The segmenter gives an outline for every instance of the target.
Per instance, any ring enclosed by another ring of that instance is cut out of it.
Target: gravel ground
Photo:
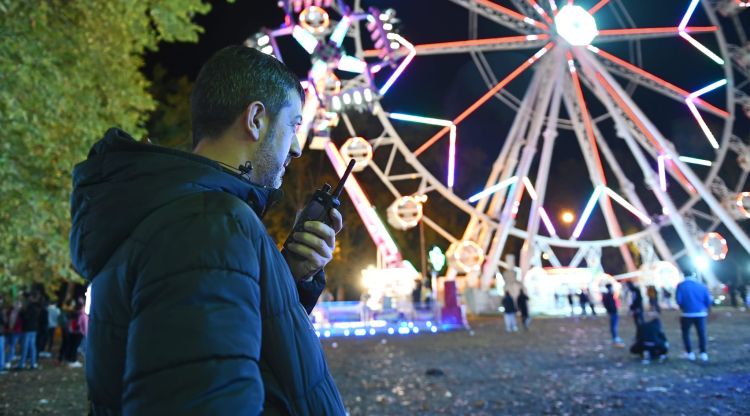
[[[663,318],[666,334],[672,346],[667,362],[644,365],[624,348],[613,348],[609,342],[606,317],[590,318],[550,318],[533,320],[530,332],[507,334],[501,331],[502,317],[471,320],[472,330],[443,333],[400,336],[327,339],[322,340],[332,371],[351,415],[519,415],[524,414],[731,415],[750,414],[750,312],[716,310],[709,322],[709,352],[711,359],[709,363],[689,362],[680,358],[681,348],[677,313],[667,312]],[[49,360],[42,360],[42,370],[10,373],[0,377],[0,415],[86,415],[85,384],[82,370],[56,366]],[[621,336],[628,341],[634,335],[632,320],[621,316]]]

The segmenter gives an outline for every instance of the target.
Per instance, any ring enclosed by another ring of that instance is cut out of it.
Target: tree
[[[143,135],[145,122],[156,103],[148,92],[149,82],[140,71],[144,51],[157,49],[159,42],[196,41],[202,29],[190,20],[194,15],[207,13],[211,6],[202,0],[93,0],[85,2],[73,2],[58,0],[0,0],[0,114],[0,124],[3,130],[0,157],[0,287],[35,281],[49,283],[58,278],[75,279],[69,260],[68,237],[70,227],[69,208],[72,169],[76,163],[84,159],[90,146],[111,126],[118,126],[136,135]]]

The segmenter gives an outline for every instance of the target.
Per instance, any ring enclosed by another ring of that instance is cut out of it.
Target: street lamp
[[[561,218],[564,224],[570,224],[575,220],[575,216],[572,212],[568,211],[564,211],[561,215]]]

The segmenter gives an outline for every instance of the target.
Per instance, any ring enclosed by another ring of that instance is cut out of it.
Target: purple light
[[[455,176],[455,166],[456,144],[456,129],[455,125],[452,125],[450,130],[449,141],[449,154],[448,177],[447,181],[449,188],[453,188]]]
[[[660,189],[665,192],[667,191],[666,179],[665,168],[664,155],[660,155],[657,157],[658,167]]]
[[[685,101],[690,111],[700,126],[705,135],[714,149],[718,149],[720,147],[713,134],[698,111],[692,99],[688,97]]]
[[[727,84],[726,78],[721,80],[717,81],[706,86],[690,94],[689,94],[688,98],[692,99],[703,95],[718,88]]]
[[[349,27],[351,23],[351,20],[349,16],[344,16],[340,22],[337,25],[334,30],[329,39],[331,41],[338,47],[340,47],[348,31]]]
[[[556,237],[557,235],[556,231],[553,225],[544,208],[540,206],[539,209],[539,213],[542,220],[546,227],[548,232],[552,237]]]
[[[383,97],[385,94],[395,82],[412,60],[416,54],[416,50],[412,44],[407,41],[402,37],[396,34],[392,34],[393,39],[397,41],[409,49],[410,51],[406,58],[402,62],[399,66],[393,73],[383,86],[380,88],[379,93]]]
[[[516,176],[512,177],[502,181],[497,184],[490,187],[474,195],[468,199],[468,202],[471,203],[475,202],[500,190],[512,184],[517,180]]]
[[[650,218],[627,201],[611,189],[607,187],[603,187],[606,194],[636,216],[642,221],[647,224],[651,224],[652,222]]]
[[[702,44],[695,39],[685,31],[678,32],[682,38],[686,40],[695,47],[715,62],[720,65],[724,65],[724,60],[722,59]]]
[[[299,26],[294,26],[292,34],[293,38],[309,53],[307,54],[312,54],[316,48],[318,44],[318,40],[311,34],[306,30]]]
[[[684,31],[693,13],[699,2],[699,0],[692,0],[678,27],[679,32],[680,31]]]
[[[588,219],[591,214],[596,203],[602,191],[602,187],[597,186],[591,196],[578,223],[575,228],[573,234],[572,239],[578,239]]]
[[[340,70],[355,73],[363,73],[367,67],[367,63],[355,57],[347,55],[343,55],[339,60],[337,68]]]

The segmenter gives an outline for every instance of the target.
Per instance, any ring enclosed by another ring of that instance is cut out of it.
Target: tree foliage
[[[69,264],[68,236],[70,224],[69,211],[70,175],[75,164],[84,159],[90,146],[111,126],[118,126],[137,135],[142,135],[149,112],[155,109],[155,101],[148,92],[149,82],[141,72],[144,51],[158,48],[159,42],[196,41],[202,29],[191,21],[194,15],[207,13],[211,6],[202,0],[93,0],[82,2],[55,0],[0,0],[0,106],[0,125],[3,133],[0,144],[0,289],[13,283],[50,282],[57,278],[74,279],[75,275]]]

